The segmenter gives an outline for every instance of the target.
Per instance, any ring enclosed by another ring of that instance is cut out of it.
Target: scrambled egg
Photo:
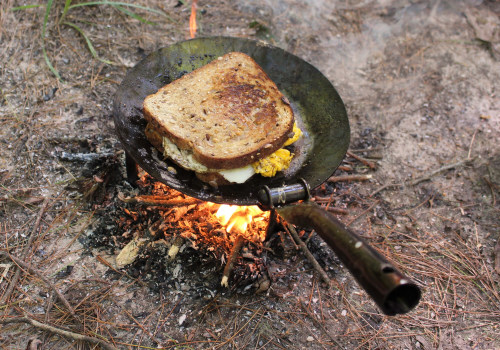
[[[294,136],[290,138],[285,142],[283,146],[287,146],[292,144],[293,143],[298,140],[298,138],[302,135],[302,131],[301,130],[297,125],[295,121],[293,128],[293,130]]]
[[[252,164],[252,166],[255,172],[260,174],[265,177],[270,177],[275,176],[277,172],[287,169],[290,165],[290,163],[293,158],[294,154],[287,149],[281,148],[270,155]],[[302,134],[302,132],[294,122],[293,131],[294,135],[285,142],[284,146],[290,145],[296,141]]]

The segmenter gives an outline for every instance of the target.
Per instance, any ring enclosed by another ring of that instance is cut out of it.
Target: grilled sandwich
[[[252,58],[245,54],[237,52],[231,52],[161,88],[155,93],[146,97],[143,104],[143,111],[148,124],[145,131],[147,139],[167,157],[182,167],[195,172],[200,179],[215,186],[231,183],[242,183],[257,172],[266,176],[274,176],[276,172],[287,168],[293,156],[290,152],[282,147],[296,140],[300,135],[300,131],[294,124],[294,115],[288,101],[275,84]]]

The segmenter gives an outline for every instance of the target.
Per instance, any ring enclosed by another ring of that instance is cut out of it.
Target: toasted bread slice
[[[279,90],[276,85],[253,59],[244,53],[231,52],[163,87],[156,93],[146,97],[143,106],[144,116],[161,135],[167,137],[181,149],[191,151],[197,161],[211,169],[231,169],[245,166],[272,153],[281,147],[292,131],[294,120],[293,112],[287,100]]]

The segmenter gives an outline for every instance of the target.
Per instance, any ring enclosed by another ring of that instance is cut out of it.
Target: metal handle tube
[[[298,204],[285,206],[276,210],[287,222],[300,226],[314,228],[318,233],[335,252],[339,258],[350,271],[365,291],[369,294],[384,313],[391,316],[408,312],[418,304],[421,296],[421,292],[418,286],[405,276],[360,237],[345,226],[331,214],[312,202],[307,202]]]

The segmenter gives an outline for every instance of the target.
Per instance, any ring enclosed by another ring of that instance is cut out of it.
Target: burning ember
[[[196,17],[197,5],[197,0],[193,0],[192,3],[191,8],[191,12],[189,20],[190,39],[191,38],[195,38],[196,33],[197,29]]]

